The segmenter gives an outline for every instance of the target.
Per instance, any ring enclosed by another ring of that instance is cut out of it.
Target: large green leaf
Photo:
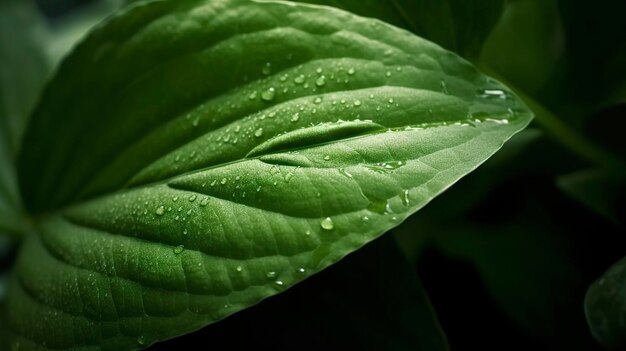
[[[363,16],[373,17],[403,28],[432,41],[467,58],[474,59],[478,58],[483,45],[504,10],[504,0],[344,0],[299,0],[297,1],[318,4],[335,6]]]
[[[19,165],[21,189],[29,209],[40,216],[35,235],[29,236],[22,247],[8,297],[5,322],[12,330],[11,342],[27,348],[104,349],[134,349],[202,327],[279,292],[335,262],[396,225],[492,155],[507,139],[527,125],[532,115],[507,88],[478,72],[463,59],[403,30],[331,8],[280,2],[224,0],[220,1],[158,1],[131,6],[96,30],[68,57],[46,91],[25,138]]]
[[[18,232],[22,226],[21,221],[21,203],[16,179],[14,163],[22,134],[27,124],[28,117],[38,97],[48,73],[49,65],[40,47],[44,34],[44,29],[40,18],[33,4],[29,1],[1,0],[0,5],[0,234]]]

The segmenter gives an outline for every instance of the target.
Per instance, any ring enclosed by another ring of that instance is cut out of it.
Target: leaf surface
[[[330,265],[401,222],[497,151],[506,140],[528,124],[532,114],[507,88],[480,73],[463,59],[401,29],[331,8],[282,2],[224,0],[220,1],[159,1],[131,5],[93,32],[63,63],[56,77],[48,87],[25,138],[19,164],[21,189],[30,210],[40,216],[36,234],[28,237],[21,250],[8,297],[6,319],[15,336],[9,340],[29,349],[135,349],[198,329],[279,292]]]

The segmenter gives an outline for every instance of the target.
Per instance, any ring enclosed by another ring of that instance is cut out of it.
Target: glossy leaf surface
[[[32,349],[135,349],[200,328],[277,293],[328,266],[393,227],[491,156],[507,139],[527,125],[532,115],[507,88],[476,71],[469,63],[431,43],[380,21],[362,18],[335,9],[282,2],[224,1],[159,1],[131,6],[94,31],[66,60],[46,92],[27,133],[19,163],[21,189],[29,209],[40,216],[36,234],[28,237],[22,248],[8,296],[7,323],[15,333],[10,342]]]

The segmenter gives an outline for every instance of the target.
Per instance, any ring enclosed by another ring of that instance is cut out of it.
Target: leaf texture
[[[106,350],[136,349],[198,329],[279,292],[330,265],[395,226],[492,155],[509,138],[528,124],[532,114],[507,88],[480,73],[463,59],[403,30],[328,7],[269,1],[224,0],[216,1],[158,1],[132,5],[98,28],[67,58],[44,95],[26,135],[19,163],[21,189],[29,209],[39,215],[36,235],[29,236],[21,249],[4,316],[14,335],[8,341],[25,349]]]

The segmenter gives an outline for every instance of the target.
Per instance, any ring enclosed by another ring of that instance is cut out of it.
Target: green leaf
[[[46,44],[46,51],[51,60],[56,63],[60,62],[83,37],[96,25],[115,11],[122,5],[121,0],[99,0],[92,3],[87,4],[55,21],[51,24],[49,39]]]
[[[389,23],[403,28],[432,41],[469,59],[474,59],[478,57],[484,43],[499,19],[505,7],[503,0],[365,0],[299,0],[303,2],[334,6],[364,16],[377,18]]]
[[[626,182],[623,175],[614,174],[603,169],[589,169],[562,176],[557,179],[557,184],[564,192],[588,207],[592,210],[617,224],[626,225],[626,213],[624,209],[626,208]]]
[[[626,345],[626,323],[624,319],[626,312],[626,259],[623,259],[616,263],[603,274],[602,277],[592,284],[587,293],[585,300],[585,311],[588,323],[592,333],[597,340],[607,348],[617,350],[622,350]]]
[[[540,101],[545,103],[549,98],[554,98],[556,91],[550,90],[550,86],[562,69],[562,62],[564,51],[563,27],[559,13],[558,0],[513,0],[508,3],[503,14],[485,44],[480,57],[481,64],[487,65],[501,75],[526,94],[535,97]]]
[[[15,336],[10,341],[30,348],[105,349],[135,349],[200,328],[277,293],[332,264],[393,227],[491,156],[505,141],[528,124],[532,116],[525,106],[501,84],[483,75],[463,59],[409,33],[376,20],[362,18],[331,8],[280,2],[227,0],[219,1],[160,1],[130,6],[94,32],[68,57],[47,89],[27,133],[19,163],[21,189],[30,210],[40,216],[35,235],[29,236],[22,247],[8,297],[6,320]]]
[[[189,335],[153,345],[149,350],[154,351],[192,348],[209,340],[218,344],[227,344],[234,349],[258,349],[291,350],[296,344],[298,350],[307,351],[324,349],[439,351],[448,350],[447,341],[440,327],[425,290],[412,267],[399,249],[392,235],[386,235],[376,240],[327,269],[279,295],[264,301],[255,307],[238,313],[222,322]],[[276,331],[280,331],[280,337],[271,337]],[[246,334],[245,338],[240,337],[243,330]]]
[[[22,226],[21,202],[16,179],[14,163],[20,140],[28,121],[28,117],[38,97],[48,73],[49,66],[41,48],[42,41],[45,32],[35,6],[29,1],[0,1],[0,166],[0,233],[17,233]]]

